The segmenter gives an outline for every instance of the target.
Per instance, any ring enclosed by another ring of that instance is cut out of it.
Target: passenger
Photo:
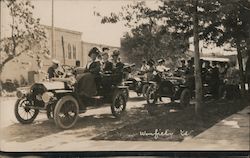
[[[187,86],[192,90],[196,89],[195,88],[195,84],[194,69],[194,61],[192,57],[189,61],[188,59],[188,63],[186,73],[185,72],[186,82]]]
[[[91,58],[91,61],[87,63],[86,68],[83,74],[78,75],[76,79],[77,80],[77,84],[76,86],[77,91],[80,96],[84,96],[91,97],[97,94],[97,89],[100,75],[99,77],[101,66],[99,61],[97,61],[97,57],[100,53],[98,49],[95,47],[93,47],[89,52],[88,56]]]
[[[84,73],[84,68],[80,67],[80,62],[78,59],[76,62],[75,68],[74,66],[73,74],[76,76],[80,74]]]
[[[147,81],[149,81],[153,80],[154,77],[153,72],[155,71],[155,67],[154,66],[155,63],[152,59],[147,62],[147,63],[149,67],[147,71],[146,72],[147,77]]]
[[[186,75],[194,75],[194,60],[190,59],[189,61],[188,59],[188,63],[186,71]]]
[[[142,65],[140,69],[142,72],[146,72],[149,68],[149,67],[146,60],[143,60],[142,63]]]
[[[159,72],[166,72],[170,70],[170,68],[168,68],[164,65],[165,61],[164,59],[159,59],[158,61],[158,65],[156,66],[156,70]]]
[[[179,77],[183,76],[187,70],[186,61],[185,60],[181,60],[181,65],[182,66],[178,67],[176,76],[177,75]]]
[[[146,60],[143,60],[142,62],[142,66],[141,66],[139,75],[143,75],[143,79],[146,80],[147,80],[147,72],[149,68],[149,65],[148,65]]]
[[[106,51],[105,50],[102,54],[102,63],[101,61],[102,67],[102,72],[107,73],[111,73],[113,69],[113,63],[108,60],[109,58],[108,52]]]
[[[120,56],[120,51],[118,50],[114,50],[116,51],[113,51],[112,57],[113,61],[112,59],[113,67],[113,72],[115,76],[114,81],[117,84],[121,83],[123,76],[123,72],[124,64],[120,61],[119,54]]]
[[[52,66],[49,67],[47,73],[48,71],[48,78],[50,79],[60,77],[58,76],[63,75],[63,73],[57,69],[59,69],[59,66],[60,62],[58,60],[54,59],[52,61]]]

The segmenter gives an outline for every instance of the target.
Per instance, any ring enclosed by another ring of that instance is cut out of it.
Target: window
[[[73,59],[76,59],[76,46],[74,44],[73,49]]]
[[[72,45],[68,44],[68,58],[71,59],[72,58],[71,55],[72,54],[71,50],[71,46]]]

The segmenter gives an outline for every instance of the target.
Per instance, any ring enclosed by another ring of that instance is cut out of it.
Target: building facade
[[[38,57],[35,53],[33,55],[29,55],[25,53],[6,64],[3,70],[1,78],[2,81],[5,81],[6,79],[17,80],[20,82],[20,80],[25,80],[30,83],[31,83],[37,80],[36,75],[39,69],[39,65],[38,63],[39,59],[42,63],[42,67],[41,71],[46,74],[47,70],[52,63],[52,59],[56,59],[60,61],[61,65],[66,65],[75,66],[76,61],[79,60],[82,66],[86,65],[89,58],[88,53],[91,48],[96,47],[101,51],[104,46],[110,48],[111,52],[115,49],[119,49],[118,47],[114,47],[106,45],[91,43],[86,42],[82,41],[82,32],[76,31],[60,28],[54,27],[54,53],[52,50],[52,31],[50,26],[44,26],[46,34],[47,40],[46,44],[49,51],[49,55],[40,56],[40,60]],[[36,52],[36,50],[32,50],[30,51]]]

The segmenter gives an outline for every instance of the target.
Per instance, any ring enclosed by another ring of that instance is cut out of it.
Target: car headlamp
[[[50,100],[54,95],[52,92],[45,92],[44,94],[43,92],[42,99],[45,103],[48,103]]]
[[[27,91],[23,90],[19,90],[16,92],[16,96],[19,98],[23,98],[27,93]]]

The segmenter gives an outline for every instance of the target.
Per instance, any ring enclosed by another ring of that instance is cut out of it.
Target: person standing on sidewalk
[[[240,80],[239,73],[239,69],[238,71],[235,67],[235,63],[236,62],[232,61],[229,63],[230,65],[226,73],[225,78],[225,84],[226,84],[225,86],[226,96],[223,96],[230,100],[235,99],[233,100],[238,99],[241,97],[239,87]]]

